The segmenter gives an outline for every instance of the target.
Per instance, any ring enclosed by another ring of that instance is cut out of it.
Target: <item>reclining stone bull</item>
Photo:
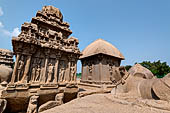
[[[169,74],[163,78],[159,79],[155,77],[154,76],[149,70],[143,67],[139,64],[137,64],[131,68],[128,72],[124,71],[124,75],[121,80],[116,83],[116,86],[114,92],[116,95],[121,94],[125,94],[135,98],[139,98],[138,97],[145,99],[149,99],[162,100],[169,101],[170,99],[170,79]],[[120,70],[120,72],[119,75],[121,72]]]

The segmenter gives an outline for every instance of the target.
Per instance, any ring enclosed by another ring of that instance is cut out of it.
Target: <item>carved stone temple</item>
[[[21,33],[17,37],[13,37],[12,40],[13,50],[16,57],[16,60],[10,82],[7,86],[6,90],[2,94],[2,98],[6,99],[8,104],[6,109],[10,111],[7,112],[19,112],[24,111],[28,108],[31,108],[28,106],[29,100],[31,104],[31,99],[37,100],[38,106],[39,106],[50,100],[54,100],[57,93],[69,93],[69,89],[72,88],[77,91],[76,83],[77,61],[79,59],[80,53],[78,46],[79,43],[77,38],[72,37],[68,38],[72,33],[67,22],[63,22],[63,16],[59,9],[52,6],[44,6],[41,11],[37,11],[36,17],[33,17],[30,23],[26,22],[22,25],[21,29]],[[34,112],[29,109],[30,113]],[[71,91],[74,92],[74,90]]]
[[[0,83],[1,85],[5,85],[6,86],[10,79],[12,73],[12,69],[14,64],[13,59],[13,52],[9,50],[5,49],[0,49]]]
[[[81,83],[79,84],[86,85],[105,85],[111,85],[116,82],[120,80],[122,77],[117,75],[121,75],[117,73],[122,60],[126,59],[124,57],[117,48],[113,46],[113,45],[102,39],[98,39],[89,45],[83,50],[82,54],[83,54],[80,58],[80,59],[82,63],[82,74]]]
[[[14,63],[13,60],[13,52],[9,50],[5,49],[0,49],[0,65],[4,65],[12,68]]]

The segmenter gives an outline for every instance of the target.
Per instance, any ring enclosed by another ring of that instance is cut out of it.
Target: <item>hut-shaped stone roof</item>
[[[82,53],[83,55],[79,58],[81,59],[91,56],[99,54],[103,54],[111,56],[122,59],[123,60],[125,59],[121,52],[114,46],[108,42],[102,39],[98,39],[92,43],[85,48]]]

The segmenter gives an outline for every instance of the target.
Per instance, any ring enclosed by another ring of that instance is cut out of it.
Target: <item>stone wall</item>
[[[117,70],[120,65],[120,59],[106,55],[100,54],[97,55],[91,56],[87,58],[81,59],[82,63],[82,77],[81,82],[86,82],[91,84],[95,83],[93,84],[112,84],[112,80],[119,81],[121,78],[117,76],[115,71]]]

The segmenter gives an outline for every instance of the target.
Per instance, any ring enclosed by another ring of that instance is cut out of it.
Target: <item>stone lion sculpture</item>
[[[7,103],[8,102],[4,99],[0,99],[0,113],[3,113],[6,107]]]
[[[37,104],[39,96],[34,95],[30,97],[30,99],[27,110],[27,113],[37,113],[38,108],[37,110]]]

